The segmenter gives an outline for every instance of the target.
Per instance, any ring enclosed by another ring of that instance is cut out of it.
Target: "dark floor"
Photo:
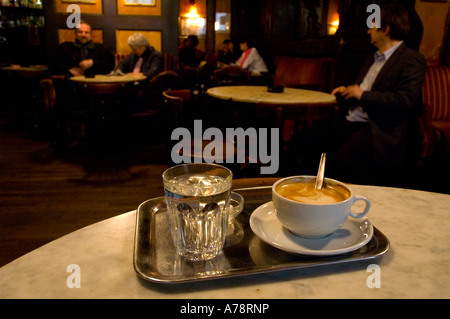
[[[86,173],[82,152],[76,144],[70,146],[62,153],[57,153],[48,141],[41,141],[28,131],[13,126],[3,121],[0,125],[0,266],[1,266],[40,246],[66,234],[95,222],[136,209],[140,203],[152,197],[163,196],[161,174],[167,167],[164,155],[164,146],[160,144],[147,145],[136,151],[129,159],[129,168],[125,170],[106,170],[90,173]]]

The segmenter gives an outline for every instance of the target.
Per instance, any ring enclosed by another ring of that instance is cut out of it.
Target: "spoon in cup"
[[[326,157],[326,153],[322,153],[321,156],[319,167],[318,171],[315,185],[315,189],[320,190],[323,188],[324,180],[324,176]]]

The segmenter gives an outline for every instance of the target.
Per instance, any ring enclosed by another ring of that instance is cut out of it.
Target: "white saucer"
[[[272,201],[270,201],[257,208],[252,214],[250,218],[250,226],[253,232],[262,240],[268,244],[282,250],[290,253],[307,255],[324,256],[340,254],[346,253],[360,248],[369,242],[373,235],[374,231],[371,222],[367,219],[360,220],[349,217],[342,227],[335,232],[323,238],[315,239],[304,238],[295,235],[281,225],[277,218]]]

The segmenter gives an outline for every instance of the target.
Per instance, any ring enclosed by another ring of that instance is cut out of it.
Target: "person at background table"
[[[65,42],[59,45],[52,72],[56,75],[76,76],[85,75],[106,74],[113,70],[115,65],[114,55],[100,43],[92,42],[91,25],[82,20],[75,30],[75,42]]]
[[[240,49],[242,53],[238,60],[234,63],[239,67],[252,73],[252,75],[259,75],[264,72],[268,72],[268,69],[263,59],[258,52],[256,48],[252,46],[248,39],[244,39],[240,41]]]
[[[222,43],[217,53],[217,58],[218,62],[228,65],[235,62],[239,57],[238,55],[237,57],[235,50],[234,51],[234,46],[232,41],[228,39],[227,39],[222,42]]]
[[[370,56],[362,67],[360,75],[352,85],[336,87],[331,93],[337,97],[340,111],[338,123],[335,131],[338,136],[336,149],[330,161],[330,172],[335,175],[330,176],[347,182],[362,183],[389,184],[397,182],[408,175],[418,152],[418,136],[417,120],[422,108],[422,98],[421,93],[426,67],[424,56],[407,47],[403,41],[407,39],[410,28],[407,11],[403,7],[393,4],[381,5],[381,28],[371,28],[367,31],[371,38],[371,42],[378,50],[375,54]]]
[[[186,67],[195,68],[199,67],[200,63],[205,59],[206,53],[198,49],[199,41],[197,35],[189,35],[185,41],[184,40],[184,45],[180,48],[179,53],[179,60],[181,67]]]
[[[150,80],[164,71],[164,59],[163,54],[150,45],[146,37],[141,33],[135,33],[128,37],[128,44],[133,52],[118,63],[117,70],[123,73],[143,74],[147,77],[145,80],[140,82],[136,85],[128,85],[127,98],[130,112],[146,112],[144,111],[153,107],[155,97],[153,91],[150,87]]]
[[[164,61],[163,54],[150,45],[146,37],[140,33],[133,33],[128,39],[128,44],[133,52],[118,63],[117,69],[124,73],[141,73],[147,76],[147,82],[164,70]]]

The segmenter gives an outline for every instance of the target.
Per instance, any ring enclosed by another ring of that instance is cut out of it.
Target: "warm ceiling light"
[[[201,17],[198,12],[198,10],[194,0],[191,0],[189,10],[188,12],[180,16],[179,22],[180,28],[180,35],[189,35],[193,34],[199,36],[204,36],[206,33],[206,19]]]
[[[336,34],[337,31],[339,27],[339,19],[337,19],[333,21],[328,26],[327,31],[328,35],[332,35]]]
[[[198,18],[201,16],[198,14],[198,10],[195,4],[195,1],[190,1],[191,6],[190,7],[188,13],[185,14],[185,17],[192,18]]]

